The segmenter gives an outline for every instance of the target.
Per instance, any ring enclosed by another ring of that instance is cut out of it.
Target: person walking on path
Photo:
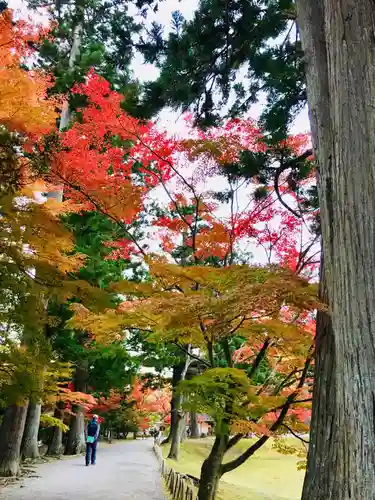
[[[97,443],[100,431],[100,426],[98,422],[98,415],[94,415],[90,421],[87,426],[86,431],[86,466],[90,465],[90,458],[91,460],[91,464],[95,466],[96,460],[96,455]]]

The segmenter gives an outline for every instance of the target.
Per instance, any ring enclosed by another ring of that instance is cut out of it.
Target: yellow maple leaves
[[[86,311],[84,315],[78,313],[74,321],[76,327],[80,327],[102,337],[103,333],[116,335],[127,328],[140,328],[150,332],[153,341],[177,341],[182,343],[190,343],[204,349],[208,342],[218,342],[234,334],[239,335],[253,342],[272,337],[272,352],[276,362],[278,357],[283,356],[283,363],[289,366],[299,362],[311,345],[311,334],[292,322],[288,323],[281,318],[282,308],[287,305],[297,312],[313,309],[320,306],[316,297],[316,289],[285,269],[242,266],[233,266],[225,268],[216,268],[205,266],[180,267],[166,262],[159,258],[148,260],[151,281],[143,283],[122,282],[115,285],[115,291],[125,295],[126,299],[116,310],[110,310],[99,316]]]
[[[28,55],[28,42],[35,42],[38,38],[38,33],[24,22],[13,23],[12,11],[7,9],[0,16],[0,123],[6,126],[9,130],[26,133],[40,133],[49,131],[55,124],[56,114],[54,107],[56,103],[53,99],[46,99],[47,88],[52,84],[50,78],[41,71],[27,71],[20,67],[24,57]]]

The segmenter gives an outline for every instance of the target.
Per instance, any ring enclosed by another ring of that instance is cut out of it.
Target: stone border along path
[[[86,467],[83,456],[60,460],[36,466],[36,473],[38,477],[26,478],[9,486],[0,489],[0,498],[6,500],[131,500],[165,500],[160,472],[157,459],[153,451],[153,440],[148,439],[118,443],[101,448],[98,444],[97,465]]]

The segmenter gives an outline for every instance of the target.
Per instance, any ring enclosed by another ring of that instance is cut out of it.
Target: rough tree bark
[[[84,411],[81,405],[74,405],[72,409],[74,414],[71,417],[70,425],[65,453],[67,455],[74,455],[82,453],[86,447],[85,432]],[[82,392],[87,392],[87,367],[85,363],[81,366],[77,366],[75,376],[75,390]]]
[[[332,423],[335,439],[331,442],[332,452],[326,456],[324,472],[317,474],[324,456],[315,455],[315,460],[309,460],[310,472],[317,483],[313,498],[317,500],[347,500],[352,499],[371,500],[375,498],[375,302],[375,119],[375,5],[373,0],[297,0],[297,16],[306,62],[308,99],[313,140],[318,169],[318,189],[320,201],[327,290],[330,301],[335,362],[330,361],[332,353],[328,349],[324,362],[332,364],[336,393],[336,409]],[[319,449],[324,453],[325,445]],[[313,427],[319,418],[317,414]],[[320,393],[314,395],[319,400]]]
[[[63,433],[61,427],[53,427],[51,440],[48,447],[47,455],[54,456],[58,456],[62,454],[63,450],[63,442],[62,444],[63,437]],[[54,417],[57,418],[62,419],[64,403],[58,403],[54,413]]]
[[[177,417],[177,425],[175,425],[174,430],[172,434],[170,452],[169,450],[168,458],[178,461],[179,457],[180,447],[183,433],[186,426],[186,422],[184,414],[181,410],[178,410]]]
[[[181,424],[181,441],[179,442],[183,443],[186,440],[188,436],[187,431],[187,416],[185,412],[184,411],[183,417],[183,421]]]
[[[202,465],[197,500],[215,500],[218,487],[222,472],[222,464],[228,441],[228,436],[217,436],[215,439],[214,445],[211,450],[210,454],[204,461]]]
[[[186,429],[186,425],[185,412],[181,408],[182,402],[183,402],[181,394],[176,393],[175,389],[176,389],[178,382],[184,380],[186,376],[190,361],[190,358],[187,354],[183,363],[176,370],[176,384],[173,388],[174,394],[173,396],[174,400],[174,410],[176,422],[172,430],[171,427],[171,445],[169,453],[167,458],[178,460],[180,448],[182,434]],[[187,350],[190,351],[190,345]]]
[[[5,476],[5,477],[18,475],[20,471],[20,452],[22,439],[27,413],[28,404],[20,405],[15,404],[8,407],[5,411],[0,429],[0,476]]]
[[[79,57],[80,52],[82,35],[83,21],[79,20],[75,26],[73,32],[73,40],[69,56],[69,70],[73,71],[76,59]],[[63,105],[60,118],[59,130],[61,131],[67,128],[71,117],[71,113],[69,107],[69,102],[70,101],[66,100]],[[77,8],[77,14],[79,13],[81,19],[83,15],[82,8]]]
[[[310,429],[310,441],[308,455],[308,464],[304,482],[302,500],[309,500],[313,498],[332,498],[331,491],[334,487],[336,475],[326,473],[326,463],[334,464],[337,457],[336,448],[334,444],[338,438],[337,433],[336,404],[336,386],[335,375],[336,371],[335,358],[335,346],[330,314],[319,312],[317,318],[315,346],[315,369],[312,418]],[[328,297],[325,283],[323,254],[322,253],[321,266],[320,289],[320,297],[323,302],[328,303]]]
[[[76,404],[73,408],[73,413],[69,430],[67,443],[65,451],[65,455],[76,455],[81,453],[85,450],[86,446],[85,437],[85,432],[84,413],[82,407]]]
[[[47,454],[47,455],[52,456],[58,456],[62,454],[63,450],[63,446],[62,442],[63,434],[62,429],[58,427],[54,427],[53,430],[51,441],[48,447]]]
[[[31,402],[30,400],[28,407],[26,420],[23,435],[21,447],[21,455],[23,459],[28,458],[39,458],[38,435],[40,422],[41,410],[41,404],[36,402]]]
[[[198,421],[198,416],[196,412],[190,412],[190,437],[193,438],[198,438],[200,437]]]
[[[168,435],[166,439],[161,444],[169,444],[172,439],[172,435],[173,435],[178,424],[177,400],[176,389],[177,385],[180,380],[181,375],[182,367],[181,365],[177,365],[173,367],[172,384],[171,412],[170,413],[171,417],[170,430]]]

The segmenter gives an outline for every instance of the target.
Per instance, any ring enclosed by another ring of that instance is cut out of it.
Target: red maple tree
[[[59,185],[67,202],[62,204],[61,210],[96,210],[107,216],[123,230],[124,238],[108,244],[114,248],[111,258],[126,257],[144,252],[142,248],[132,236],[130,226],[142,209],[146,194],[161,182],[167,182],[173,175],[171,168],[176,147],[175,141],[159,130],[150,122],[146,123],[129,116],[120,106],[125,97],[111,89],[109,83],[93,71],[90,71],[84,84],[75,85],[72,92],[86,96],[87,104],[84,108],[76,110],[78,118],[70,129],[60,134],[58,142],[50,158],[51,164],[50,182],[55,185]],[[43,154],[44,146],[41,144],[38,151]]]
[[[249,248],[258,252],[263,248],[264,254],[263,260],[268,263],[276,262],[308,276],[316,274],[318,263],[317,237],[309,229],[309,223],[316,214],[312,213],[303,218],[291,212],[279,199],[280,194],[298,203],[297,195],[289,188],[285,179],[287,172],[282,175],[276,192],[275,185],[266,186],[266,194],[258,199],[254,194],[258,181],[255,176],[247,178],[231,175],[225,166],[230,162],[239,161],[241,152],[245,149],[254,153],[265,152],[277,162],[279,151],[287,150],[297,156],[306,149],[309,139],[306,135],[294,136],[276,146],[267,146],[260,131],[252,120],[229,120],[222,128],[210,130],[206,132],[193,128],[189,132],[189,139],[180,140],[176,145],[177,150],[172,168],[174,175],[171,181],[163,184],[164,202],[159,201],[160,209],[153,223],[162,248],[167,254],[177,255],[176,248],[184,246],[190,248],[190,255],[186,263],[214,257],[226,265],[234,262],[235,255]]]

